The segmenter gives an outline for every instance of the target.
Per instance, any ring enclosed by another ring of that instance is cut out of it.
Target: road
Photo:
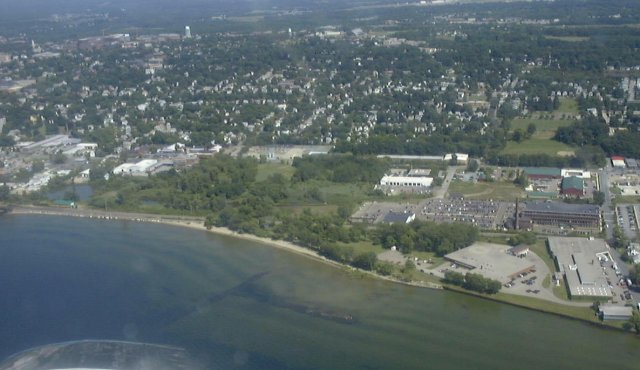
[[[447,193],[450,184],[454,176],[458,169],[463,168],[459,166],[450,166],[447,168],[447,172],[443,181],[442,186],[436,189],[433,193],[435,199],[443,199]]]
[[[606,167],[598,173],[600,191],[604,193],[605,201],[602,206],[602,210],[605,227],[606,237],[610,245],[613,243],[613,230],[616,225],[616,219],[612,201],[612,197],[609,187],[609,175],[613,170],[610,162],[608,162]],[[621,259],[621,255],[615,248],[611,248],[610,251],[613,258],[617,264],[624,277],[629,276],[629,266]],[[633,299],[635,303],[640,302],[640,292],[630,291]]]
[[[599,179],[599,190],[604,193],[605,200],[602,206],[603,217],[605,225],[606,239],[610,241],[613,239],[613,229],[616,225],[615,221],[615,217],[612,204],[612,199],[609,187],[609,173],[611,170],[611,165],[608,163],[606,167],[598,173]]]

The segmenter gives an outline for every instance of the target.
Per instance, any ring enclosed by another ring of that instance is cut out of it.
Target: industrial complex
[[[516,216],[516,224],[518,229],[532,229],[537,225],[541,225],[552,226],[567,229],[600,230],[601,222],[600,207],[596,205],[586,204],[570,204],[553,201],[533,201],[522,203],[518,208]]]
[[[551,253],[555,260],[560,273],[564,278],[571,297],[609,298],[613,295],[610,282],[605,273],[606,269],[604,266],[605,262],[611,264],[611,257],[609,253],[610,248],[604,240],[592,238],[564,237],[548,237],[548,246]]]
[[[500,281],[502,283],[507,283],[512,281],[525,273],[535,271],[535,264],[531,258],[525,258],[525,255],[519,257],[510,252],[510,247],[502,245],[487,243],[476,243],[468,247],[446,255],[445,259],[456,265],[489,278]]]

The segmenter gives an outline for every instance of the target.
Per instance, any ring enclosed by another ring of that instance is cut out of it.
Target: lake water
[[[454,293],[409,287],[364,277],[264,245],[193,230],[154,224],[58,217],[9,215],[0,219],[0,358],[31,347],[54,342],[85,339],[123,339],[185,346],[206,368],[275,369],[465,369],[637,369],[640,362],[640,341],[634,336],[597,328],[582,323]]]

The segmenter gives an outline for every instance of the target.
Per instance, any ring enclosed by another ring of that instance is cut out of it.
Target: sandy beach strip
[[[164,215],[130,212],[109,211],[81,208],[65,208],[34,206],[15,206],[9,214],[24,215],[39,215],[64,216],[111,220],[119,220],[158,223],[168,225],[182,227],[208,232],[271,246],[313,259],[344,270],[355,271],[383,280],[412,286],[441,289],[440,285],[430,283],[402,281],[394,278],[377,274],[373,272],[354,268],[354,267],[331,260],[310,249],[302,247],[288,241],[271,239],[249,234],[241,233],[222,227],[213,227],[209,229],[204,226],[204,218],[178,215]]]

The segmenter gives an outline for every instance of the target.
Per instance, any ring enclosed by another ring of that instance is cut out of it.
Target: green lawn
[[[575,151],[571,147],[565,144],[552,140],[556,133],[558,128],[570,126],[575,120],[569,119],[561,119],[563,115],[568,114],[570,115],[578,113],[578,105],[574,98],[561,98],[559,108],[552,113],[544,112],[535,112],[534,117],[530,118],[521,117],[513,119],[511,123],[512,130],[520,129],[526,132],[528,126],[533,123],[537,128],[531,139],[525,140],[519,143],[509,141],[502,154],[538,154],[561,155],[571,155]],[[537,118],[540,114],[550,118]]]
[[[559,286],[554,284],[553,288],[552,289],[555,296],[561,299],[565,300],[569,300],[569,297],[567,292],[567,288],[565,282],[563,281]]]
[[[540,299],[530,297],[501,293],[496,294],[496,298],[501,301],[536,309],[551,313],[555,313],[573,317],[596,323],[601,323],[591,308],[585,307],[566,306]]]
[[[562,97],[564,98],[560,98],[560,104],[559,108],[554,112],[558,113],[562,113],[577,114],[579,110],[578,104],[576,100],[572,98]]]
[[[377,254],[384,252],[386,250],[380,245],[376,245],[369,241],[359,241],[361,242],[349,243],[338,243],[339,246],[352,248],[355,254],[366,252],[374,252]]]
[[[623,196],[617,195],[613,200],[614,204],[631,204],[640,203],[640,196]]]
[[[414,251],[409,254],[410,257],[416,257],[420,260],[431,260],[432,262],[431,264],[427,264],[426,267],[429,268],[440,265],[444,260],[444,259],[445,258],[436,256],[436,254],[432,252]]]
[[[519,129],[526,131],[529,124],[533,123],[536,127],[536,131],[532,138],[535,139],[551,139],[555,135],[556,131],[559,127],[563,127],[571,125],[573,121],[571,120],[540,119],[534,118],[515,118],[511,123],[512,130]]]
[[[547,274],[544,279],[542,283],[543,288],[549,288],[551,279],[551,274]]]
[[[522,189],[509,182],[482,182],[474,183],[455,180],[451,182],[448,191],[451,193],[462,193],[467,199],[483,199],[506,200],[512,200],[518,197],[524,197],[525,193]]]
[[[498,301],[547,312],[576,318],[588,321],[593,323],[597,323],[601,324],[601,322],[596,316],[594,312],[591,308],[583,307],[567,306],[536,298],[504,293],[500,292],[494,295],[489,296],[468,291],[463,289],[463,288],[447,285],[447,288],[452,290],[464,292],[468,294],[486,297]]]
[[[533,252],[543,260],[551,272],[555,272],[556,270],[555,262],[550,255],[547,249],[545,240],[539,239],[535,244],[530,246],[530,250]]]
[[[518,143],[511,141],[508,142],[505,148],[502,152],[504,154],[538,154],[559,155],[573,155],[574,151],[574,148],[560,142],[548,139],[540,139],[532,138]]]

